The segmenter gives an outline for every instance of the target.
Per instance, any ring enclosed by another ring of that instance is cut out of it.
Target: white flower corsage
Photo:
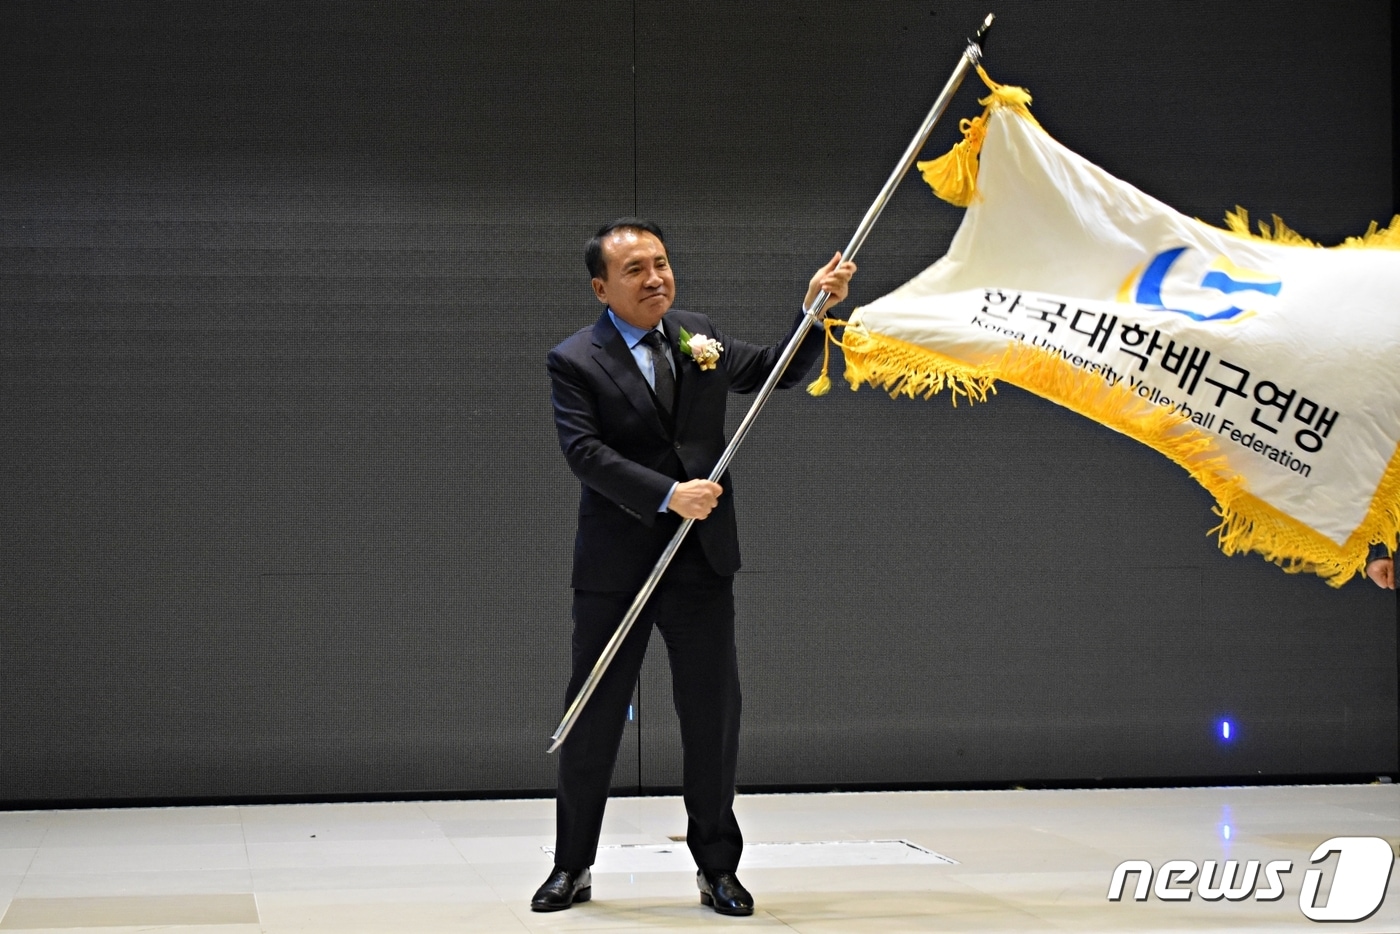
[[[687,354],[698,364],[702,371],[711,370],[715,368],[724,349],[720,342],[703,334],[691,334],[682,328],[681,332],[680,349]]]

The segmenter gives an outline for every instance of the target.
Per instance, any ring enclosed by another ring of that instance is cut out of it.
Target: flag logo
[[[1255,305],[1261,296],[1277,297],[1282,289],[1282,280],[1267,273],[1238,266],[1222,254],[1218,254],[1203,271],[1197,270],[1199,277],[1189,274],[1190,262],[1178,263],[1191,250],[1187,245],[1160,251],[1148,262],[1135,268],[1124,280],[1117,296],[1118,302],[1133,303],[1183,315],[1197,322],[1229,321],[1236,322],[1252,316],[1258,309],[1245,309],[1233,303],[1236,293],[1250,293],[1250,303]],[[1168,288],[1172,300],[1163,299],[1163,287]],[[1221,296],[1227,296],[1228,306],[1220,309]]]

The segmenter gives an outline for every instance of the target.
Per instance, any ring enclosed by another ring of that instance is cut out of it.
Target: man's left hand
[[[1386,589],[1396,589],[1396,584],[1394,559],[1390,558],[1379,558],[1369,563],[1366,568],[1366,574],[1376,585]]]
[[[830,260],[812,276],[803,305],[804,309],[813,302],[820,291],[825,290],[830,296],[818,313],[818,318],[848,296],[849,284],[858,267],[852,262],[842,260],[839,250]]]

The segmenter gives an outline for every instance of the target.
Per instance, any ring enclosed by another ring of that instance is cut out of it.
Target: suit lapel
[[[653,394],[622,336],[605,311],[593,328],[594,358],[610,377],[645,422],[661,437],[669,438],[670,434],[662,423]]]

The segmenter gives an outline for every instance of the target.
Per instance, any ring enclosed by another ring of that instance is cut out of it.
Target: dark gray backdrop
[[[547,348],[597,315],[578,253],[602,219],[638,211],[667,227],[683,306],[707,312],[749,339],[776,339],[795,309],[808,273],[846,239],[935,96],[986,4],[963,2],[664,3],[659,0],[578,2],[5,3],[0,23],[0,801],[520,792],[551,789],[554,763],[542,753],[561,710],[568,653],[568,568],[576,487],[555,447],[543,361]],[[1397,771],[1395,599],[1358,580],[1341,591],[1214,548],[1209,498],[1164,458],[1015,389],[976,409],[843,390],[823,399],[792,393],[773,401],[736,465],[746,565],[737,582],[746,709],[740,782],[747,787],[1372,775]],[[1333,242],[1391,214],[1390,10],[1386,2],[1003,2],[987,63],[994,78],[1030,87],[1041,123],[1066,144],[1185,212],[1216,223],[1236,203]],[[941,255],[961,216],[911,177],[863,250],[852,305],[884,293]],[[620,788],[678,785],[679,750],[662,652],[652,652],[616,780]],[[945,150],[979,90],[968,84],[928,152]],[[1236,740],[1218,741],[1219,718],[1236,722]]]

